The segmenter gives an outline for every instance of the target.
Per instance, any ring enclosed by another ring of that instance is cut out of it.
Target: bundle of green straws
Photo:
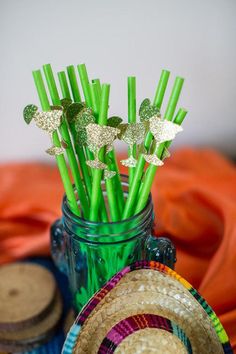
[[[47,132],[51,137],[52,145],[46,152],[51,155],[55,156],[64,187],[70,209],[74,214],[90,221],[113,222],[126,219],[140,212],[146,205],[157,168],[162,165],[165,158],[169,156],[168,148],[177,133],[182,130],[181,125],[187,113],[186,109],[180,108],[175,115],[176,108],[183,84],[184,78],[176,77],[174,84],[164,115],[161,114],[161,108],[170,75],[169,71],[163,70],[158,83],[153,103],[148,98],[144,99],[139,108],[139,121],[137,120],[136,97],[136,77],[128,77],[128,123],[125,123],[119,116],[108,117],[110,84],[101,84],[99,79],[89,80],[85,64],[81,64],[77,66],[79,76],[84,98],[82,102],[75,69],[72,65],[68,66],[66,71],[59,72],[58,76],[61,92],[60,97],[53,72],[50,64],[45,64],[43,70],[51,100],[50,103],[40,69],[32,72],[41,105],[42,112],[33,103],[24,108],[24,119],[28,125],[33,119],[37,126]],[[115,139],[120,139],[128,145],[128,158],[120,162],[128,167],[129,189],[127,198],[124,197],[116,156],[113,146]],[[101,186],[105,182],[107,201],[106,203]]]

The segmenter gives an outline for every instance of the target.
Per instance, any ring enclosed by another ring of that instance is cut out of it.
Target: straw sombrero
[[[232,353],[228,337],[217,316],[206,302],[189,283],[168,267],[156,262],[141,261],[127,267],[117,274],[98,292],[92,298],[79,315],[70,330],[63,348],[63,354],[94,354],[113,353],[117,354],[160,353],[194,353],[209,354]]]

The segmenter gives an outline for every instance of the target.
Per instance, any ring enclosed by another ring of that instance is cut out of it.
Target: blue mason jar
[[[175,259],[175,250],[165,238],[159,239],[152,235],[153,219],[153,206],[150,194],[146,207],[139,213],[125,220],[105,223],[99,222],[92,222],[74,215],[69,208],[66,197],[64,197],[62,205],[62,218],[58,220],[52,225],[51,232],[51,250],[54,261],[61,271],[67,274],[73,299],[73,305],[78,313],[91,297],[114,275],[126,266],[140,260],[151,260],[160,261],[172,267]],[[125,175],[121,176],[123,190],[125,198],[128,196],[128,179]],[[106,201],[106,194],[105,187],[103,184],[102,188],[105,201]]]

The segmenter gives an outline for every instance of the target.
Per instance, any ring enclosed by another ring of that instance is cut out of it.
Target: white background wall
[[[175,146],[189,145],[210,145],[232,155],[236,155],[236,116],[235,112],[236,94],[236,72],[235,68],[236,58],[236,0],[230,0],[121,0],[117,1],[107,0],[73,0],[69,1],[55,0],[0,0],[0,113],[1,117],[0,134],[0,161],[13,160],[48,159],[44,151],[50,144],[47,136],[33,125],[29,127],[24,124],[21,112],[27,103],[39,103],[31,75],[31,70],[40,68],[42,64],[50,62],[56,71],[62,70],[66,65],[86,62],[91,78],[100,77],[102,81],[111,83],[111,113],[126,116],[126,76],[137,75],[138,102],[145,97],[153,97],[157,81],[162,67],[171,70],[171,84],[176,75],[184,76],[186,80],[180,104],[190,111],[184,125],[184,132],[176,138]]]

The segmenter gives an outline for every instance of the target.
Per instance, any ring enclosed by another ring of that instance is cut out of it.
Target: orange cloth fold
[[[156,217],[155,234],[160,235],[165,235],[171,238],[177,249],[177,259],[176,270],[196,288],[208,302],[219,316],[230,338],[232,344],[236,350],[236,199],[236,169],[234,165],[218,153],[211,150],[182,149],[173,153],[172,157],[165,162],[165,166],[158,170],[152,190]],[[63,189],[59,174],[56,167],[44,164],[30,163],[21,164],[6,164],[0,166],[0,219],[0,264],[31,256],[49,254],[49,228],[53,221],[61,215],[61,204]]]

